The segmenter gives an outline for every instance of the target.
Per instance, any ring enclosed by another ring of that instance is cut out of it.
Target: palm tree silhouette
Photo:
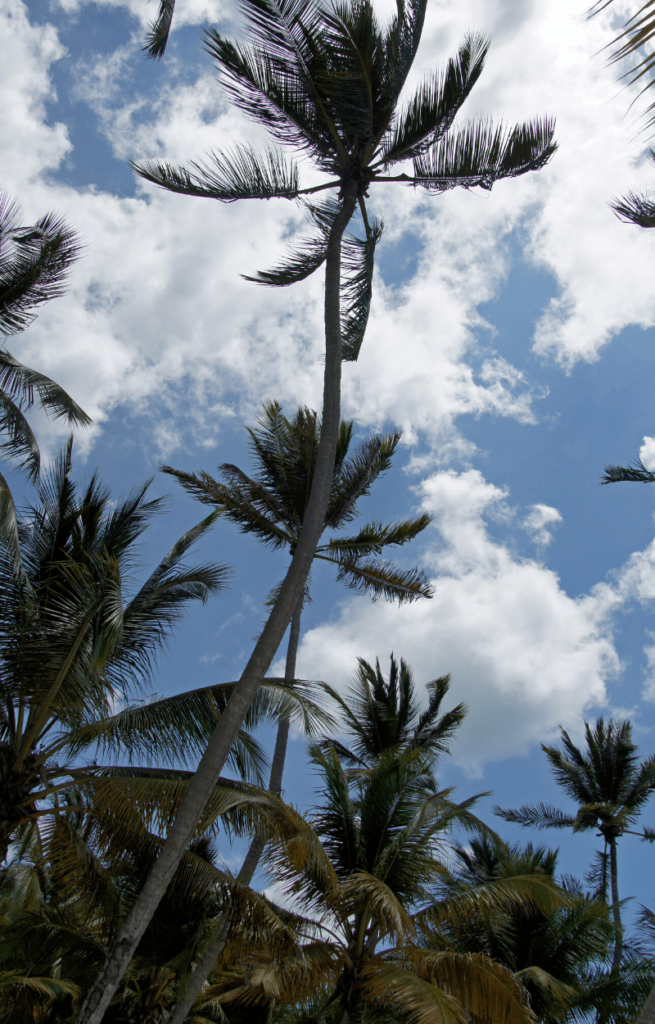
[[[278,648],[302,593],[323,528],[331,489],[340,421],[341,361],[358,358],[370,307],[374,253],[382,226],[367,215],[366,199],[372,186],[398,181],[437,195],[456,187],[490,189],[496,181],[543,168],[555,151],[552,120],[538,119],[507,129],[485,120],[453,127],[454,120],[481,73],[488,45],[481,36],[469,36],[444,72],[430,73],[400,111],[397,106],[420,43],[427,0],[398,1],[397,14],[381,27],[370,0],[240,0],[251,38],[249,45],[234,44],[213,30],[206,34],[206,47],[215,60],[230,98],[271,137],[276,147],[261,153],[248,146],[210,155],[206,163],[192,163],[191,170],[153,161],[134,165],[139,175],[172,192],[229,202],[248,198],[302,200],[315,229],[313,235],[276,267],[255,277],[261,283],[281,287],[303,279],[325,264],[325,358],[321,441],[303,527],[292,562],[225,715],[221,719],[159,859],[121,933],[106,966],[80,1012],[77,1024],[99,1024],[105,1009],[193,831],[249,705]],[[301,188],[298,164],[288,160],[281,147],[291,147],[328,179],[313,187]],[[357,208],[361,215],[365,237],[344,239],[344,234]],[[334,197],[320,203],[305,198],[326,191]],[[412,171],[389,172],[411,161]]]
[[[595,831],[605,840],[605,854],[609,850],[610,880],[615,937],[612,972],[619,969],[623,950],[623,932],[619,894],[617,848],[619,838],[624,834],[632,834],[651,841],[655,838],[652,828],[636,833],[630,828],[636,821],[655,788],[655,758],[651,757],[640,763],[632,735],[631,722],[610,719],[607,723],[600,716],[593,727],[585,721],[586,751],[579,750],[564,729],[560,730],[564,750],[542,745],[557,783],[578,806],[576,814],[568,814],[557,808],[543,804],[526,805],[517,810],[495,810],[504,820],[539,829],[552,828],[571,828],[574,832]]]

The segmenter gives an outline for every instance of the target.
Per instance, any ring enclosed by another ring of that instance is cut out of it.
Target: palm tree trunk
[[[653,987],[645,1004],[635,1024],[655,1024],[655,987]]]
[[[321,437],[310,497],[302,529],[292,561],[270,615],[240,679],[202,757],[159,856],[119,934],[102,971],[87,995],[76,1019],[76,1024],[99,1024],[163,895],[196,829],[201,816],[260,684],[273,660],[298,602],[301,598],[323,528],[332,483],[340,420],[340,394],[342,361],[340,303],[341,245],[343,234],[356,208],[358,184],[352,180],[344,185],[340,211],[333,222],[327,246],[325,290],[325,364]]]
[[[618,885],[617,845],[615,836],[609,836],[610,858],[610,869],[612,900],[612,912],[616,935],[615,945],[612,966],[612,974],[618,970],[622,956],[623,946],[623,932],[620,911],[620,905]]]
[[[226,920],[224,916],[216,925],[214,936],[189,977],[184,992],[175,1005],[166,1024],[183,1024],[191,1008],[207,979],[224,945],[225,926]],[[269,783],[269,792],[280,794],[290,725],[289,716],[280,717]],[[304,600],[304,594],[297,605],[292,618],[285,668],[285,680],[295,680],[296,661],[300,632],[300,624]],[[257,836],[253,839],[236,881],[244,885],[249,885],[258,865],[265,843],[263,837]]]
[[[289,716],[283,716],[279,721],[269,783],[269,792],[280,795],[282,788],[282,781],[287,749],[290,723]],[[296,662],[300,633],[300,625],[304,599],[304,593],[297,605],[292,618],[285,667],[285,680],[294,681],[296,674]],[[237,879],[241,884],[249,885],[256,870],[264,848],[265,842],[263,836],[255,836],[251,844]]]

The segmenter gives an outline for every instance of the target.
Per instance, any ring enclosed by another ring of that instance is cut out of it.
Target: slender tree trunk
[[[353,181],[345,185],[340,211],[332,225],[327,246],[325,292],[325,359],[322,428],[315,472],[304,522],[293,559],[267,622],[237,685],[203,755],[158,858],[119,934],[102,971],[85,998],[75,1024],[101,1024],[105,1012],[157,907],[171,880],[185,850],[192,839],[202,814],[257,690],[273,659],[304,589],[324,523],[332,482],[340,419],[341,350],[340,300],[341,246],[342,236],[354,212],[357,201],[357,183]]]
[[[280,796],[288,742],[290,722],[288,715],[279,720],[269,783],[268,791]],[[296,674],[296,662],[300,633],[300,625],[304,599],[304,593],[296,606],[291,623],[285,670],[285,680],[294,681]],[[251,844],[237,879],[241,884],[250,885],[264,849],[265,841],[262,836],[255,836]]]
[[[623,932],[620,911],[620,905],[618,885],[617,845],[615,836],[609,836],[610,858],[610,868],[612,903],[612,910],[613,920],[616,932],[615,946],[612,964],[612,974],[618,970],[622,956],[623,946]]]
[[[207,979],[224,945],[226,918],[222,918],[215,927],[215,933],[188,979],[184,992],[175,1005],[166,1024],[183,1024],[191,1008]],[[278,728],[269,784],[269,792],[280,795],[290,725],[289,718],[285,716],[279,720]],[[304,593],[297,605],[292,618],[286,659],[285,674],[286,681],[295,679],[297,653],[304,596]],[[256,835],[251,844],[238,876],[237,880],[240,884],[249,885],[255,872],[265,845],[264,838]]]

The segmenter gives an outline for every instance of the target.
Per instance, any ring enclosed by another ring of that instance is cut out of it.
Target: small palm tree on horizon
[[[623,834],[636,835],[649,841],[655,840],[655,830],[646,828],[636,833],[632,828],[655,789],[655,756],[639,762],[637,746],[633,743],[631,722],[598,718],[593,726],[585,722],[586,751],[575,745],[565,729],[559,730],[564,750],[542,744],[556,782],[577,805],[576,813],[567,813],[555,807],[541,803],[508,810],[496,808],[496,812],[507,821],[538,829],[555,828],[570,828],[575,832],[596,831],[604,840],[603,872],[609,850],[611,908],[614,922],[615,938],[612,971],[617,971],[621,962],[624,942],[618,879],[618,841]],[[604,877],[600,886],[601,891],[605,889]]]

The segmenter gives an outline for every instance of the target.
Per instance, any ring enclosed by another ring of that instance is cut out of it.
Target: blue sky
[[[471,713],[442,776],[462,794],[493,789],[485,807],[557,798],[538,743],[555,741],[559,723],[579,737],[582,721],[600,714],[631,716],[644,756],[654,751],[654,488],[598,485],[605,464],[630,461],[655,431],[655,297],[653,236],[619,224],[606,205],[613,195],[650,187],[644,139],[626,113],[631,97],[596,55],[613,35],[610,14],[588,23],[570,0],[433,2],[414,78],[453,52],[468,28],[493,37],[487,68],[465,108],[466,116],[498,116],[511,123],[546,111],[557,118],[560,149],[547,170],[498,185],[489,196],[458,192],[433,200],[398,187],[374,194],[371,205],[385,219],[371,321],[361,360],[344,374],[344,414],[355,419],[357,435],[400,427],[405,437],[393,469],[361,506],[365,518],[399,517],[426,507],[436,523],[406,556],[433,572],[434,601],[401,610],[354,596],[318,570],[299,660],[300,674],[345,685],[358,655],[386,662],[391,651],[411,663],[419,683],[451,671],[453,701],[467,700]],[[262,138],[228,103],[199,44],[202,25],[215,24],[231,36],[241,30],[232,0],[178,0],[176,28],[164,63],[145,62],[139,48],[156,5],[137,0],[0,0],[7,59],[0,70],[1,184],[23,203],[27,222],[53,207],[77,227],[87,247],[66,297],[50,304],[29,331],[9,344],[11,352],[61,381],[94,417],[94,426],[75,440],[79,475],[96,467],[118,492],[154,474],[162,460],[184,469],[211,468],[226,460],[248,467],[244,430],[263,398],[317,407],[322,369],[319,278],[277,295],[238,277],[269,265],[301,222],[295,209],[284,203],[222,205],[160,193],[134,178],[127,160],[157,157],[180,163],[233,141]],[[185,621],[152,687],[164,693],[237,677],[265,614],[261,603],[284,569],[285,559],[220,523],[200,553],[237,567],[233,590]],[[160,475],[152,491],[171,494],[170,513],[154,526],[145,555],[154,558],[203,513]],[[624,841],[623,893],[652,904],[651,848]],[[286,796],[305,806],[313,797],[300,738],[294,740]],[[544,841],[561,843],[563,869],[582,872],[593,842],[545,833]],[[63,439],[52,425],[39,423],[43,446],[52,454]]]

